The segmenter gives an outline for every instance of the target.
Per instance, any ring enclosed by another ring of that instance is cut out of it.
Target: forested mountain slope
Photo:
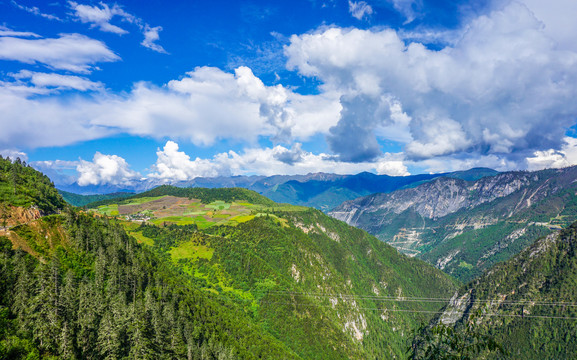
[[[46,213],[53,212],[65,206],[65,202],[55,189],[53,184],[48,177],[28,166],[18,158],[15,162],[0,157],[0,194],[1,204],[5,209],[9,206],[32,207]]]
[[[512,259],[497,265],[481,277],[463,287],[444,310],[439,320],[460,330],[472,316],[478,329],[501,342],[511,358],[520,359],[573,359],[577,350],[577,223],[568,228],[551,234],[539,240]]]
[[[198,286],[235,299],[262,325],[304,358],[378,358],[384,354],[392,358],[402,357],[408,332],[427,316],[400,311],[424,307],[430,310],[438,309],[439,304],[399,302],[405,296],[440,296],[451,293],[456,284],[440,272],[420,261],[400,255],[396,250],[364,232],[329,217],[317,210],[275,203],[253,192],[241,188],[225,189],[181,188],[164,186],[114,204],[110,201],[95,205],[98,212],[117,214],[119,218],[132,219],[146,213],[148,217],[147,224],[124,223],[131,234],[169,258],[177,268],[190,275]]]
[[[577,167],[533,172],[510,172],[482,178],[476,181],[467,181],[449,178],[439,178],[414,188],[401,190],[388,194],[375,194],[344,203],[329,214],[365,230],[406,253],[426,260],[463,281],[467,281],[477,276],[497,262],[508,259],[530,244],[537,237],[568,225],[577,219]]]
[[[403,311],[413,309],[437,311],[441,304],[403,301],[405,297],[446,297],[455,291],[456,283],[440,271],[416,259],[408,258],[365,232],[328,217],[316,210],[278,204],[245,189],[183,189],[163,187],[124,203],[101,205],[95,213],[86,213],[67,207],[55,191],[54,201],[46,201],[43,212],[35,212],[33,200],[17,204],[6,196],[1,198],[10,225],[0,231],[0,354],[5,357],[57,355],[62,358],[81,358],[286,359],[367,359],[403,357],[407,334],[430,315]],[[17,172],[24,173],[29,168],[2,160],[2,169],[18,166]],[[23,177],[15,181],[17,191],[26,189],[27,180]],[[9,189],[6,172],[2,170],[1,187]],[[32,211],[30,217],[14,216]]]
[[[43,206],[61,214],[43,216],[33,209],[37,206],[33,201],[26,207],[14,207],[11,199],[2,198],[3,214],[8,214],[9,227],[0,231],[0,358],[32,358],[56,356],[60,358],[130,358],[135,359],[182,358],[276,358],[296,359],[301,358],[255,323],[228,299],[197,288],[184,276],[172,269],[156,254],[129,237],[122,227],[104,218],[78,213],[70,208],[61,207],[65,203],[54,190],[57,200]],[[4,169],[16,166],[19,173],[31,172],[31,176],[42,179],[41,175],[19,164],[5,164],[6,160],[1,160]],[[26,185],[32,181],[24,176],[16,180],[17,190],[28,190]],[[32,212],[30,217],[24,218],[18,215]],[[0,180],[2,186],[10,185]]]

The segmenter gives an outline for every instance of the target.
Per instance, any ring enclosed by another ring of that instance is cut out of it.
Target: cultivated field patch
[[[200,200],[171,196],[161,196],[159,197],[147,197],[134,199],[126,203],[108,205],[99,207],[96,211],[101,214],[111,216],[118,216],[123,220],[131,222],[149,222],[161,226],[173,224],[180,225],[196,224],[200,230],[216,225],[234,225],[254,219],[253,211],[263,208],[261,205],[256,205],[245,202],[237,202],[229,203],[222,201],[215,201],[209,204],[202,204]],[[140,242],[150,242],[136,236]]]

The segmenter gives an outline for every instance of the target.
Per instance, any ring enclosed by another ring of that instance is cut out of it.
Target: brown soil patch
[[[46,244],[50,250],[49,251],[53,250],[56,246],[61,245],[68,244],[68,239],[66,234],[62,227],[58,226],[54,228],[47,227],[37,220],[33,220],[26,223],[33,231],[39,235],[35,240],[38,244],[43,243],[42,247],[46,248]],[[26,252],[35,257],[42,263],[46,263],[46,261],[42,255],[32,248],[26,239],[20,237],[16,232],[9,229],[0,231],[0,235],[5,236],[11,241],[14,249],[21,249]]]
[[[40,260],[41,262],[45,263],[45,260],[41,257],[39,253],[32,249],[25,240],[19,237],[15,232],[7,231],[5,236],[12,242],[13,249],[21,249],[26,252]]]
[[[159,211],[169,209],[172,207],[178,207],[174,210],[180,211],[180,215],[187,205],[199,202],[195,199],[190,200],[186,198],[170,196],[165,196],[163,198],[151,201],[144,204],[126,205],[118,205],[119,215],[126,215],[140,212],[146,210]],[[182,207],[178,206],[180,205],[185,205]],[[163,215],[166,216],[171,216],[169,215]]]
[[[9,207],[2,206],[0,209],[0,227],[4,227],[4,222],[6,227],[10,227],[29,222],[39,219],[42,216],[39,210],[34,208],[30,208],[7,206]]]

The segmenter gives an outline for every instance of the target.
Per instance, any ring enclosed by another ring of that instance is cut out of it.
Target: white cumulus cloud
[[[162,150],[157,151],[157,163],[152,167],[153,173],[149,174],[149,177],[154,178],[164,179],[172,181],[179,181],[192,179],[198,177],[213,177],[221,175],[230,175],[227,169],[222,166],[225,165],[219,162],[218,158],[213,161],[197,158],[194,160],[190,160],[190,156],[179,150],[178,144],[172,141],[168,141]]]
[[[0,133],[0,148],[16,148],[25,149],[54,146],[64,146],[83,141],[101,138],[118,133],[118,129],[92,124],[91,119],[96,116],[109,114],[104,108],[88,100],[77,97],[72,98],[69,103],[60,99],[51,91],[34,87],[0,83],[0,122],[2,126]],[[39,92],[50,94],[46,96],[31,96]]]
[[[577,138],[565,137],[563,146],[560,150],[551,149],[534,152],[533,156],[526,158],[528,170],[539,170],[547,168],[561,168],[576,165],[577,163]]]
[[[577,15],[577,2],[573,0],[550,0],[546,1],[538,0],[518,0],[525,4],[544,25],[543,30],[548,36],[555,40],[560,48],[573,51],[577,51],[577,42],[574,35],[577,34],[577,21],[574,20]],[[498,3],[503,1],[496,0]]]
[[[13,160],[19,158],[23,161],[27,161],[28,157],[26,153],[18,150],[16,149],[2,149],[4,150],[0,150],[0,155],[5,158],[9,158]]]
[[[121,132],[139,136],[164,137],[189,141],[197,145],[210,145],[222,139],[229,139],[254,144],[260,136],[275,138],[279,142],[303,141],[318,133],[324,133],[336,123],[340,109],[338,94],[301,95],[281,86],[266,86],[247,68],[239,68],[234,75],[216,68],[202,67],[188,73],[181,79],[168,82],[165,86],[160,87],[145,83],[137,83],[131,92],[120,95],[114,95],[87,79],[68,75],[46,74],[25,71],[15,74],[19,81],[11,82],[0,82],[0,112],[6,121],[0,134],[0,147],[32,148],[46,146],[59,146],[107,136]],[[88,96],[63,99],[53,90],[59,87],[96,90]]]
[[[469,23],[457,42],[439,50],[430,49],[417,42],[406,43],[395,30],[367,30],[334,28],[322,28],[315,32],[291,37],[291,43],[284,49],[288,60],[287,66],[305,76],[319,78],[323,83],[320,89],[345,94],[341,99],[342,110],[338,126],[329,139],[332,144],[332,150],[344,159],[354,159],[358,152],[361,160],[377,157],[376,134],[387,140],[391,139],[382,129],[396,124],[397,133],[403,133],[400,120],[392,117],[393,111],[372,111],[370,116],[350,116],[365,104],[373,104],[371,109],[385,108],[389,104],[398,104],[408,122],[405,126],[411,137],[405,149],[409,158],[419,159],[462,154],[494,155],[512,160],[520,153],[531,154],[535,151],[560,148],[567,128],[574,124],[577,114],[577,54],[559,47],[557,42],[544,31],[543,23],[523,4],[514,2],[475,19]],[[374,129],[361,135],[360,143],[374,145],[365,154],[348,145],[346,129]]]
[[[172,141],[168,141],[165,146],[157,151],[157,161],[148,177],[167,180],[166,182],[188,180],[198,177],[206,177],[259,174],[267,175],[284,174],[288,175],[321,172],[327,172],[345,174],[357,173],[363,171],[375,171],[375,163],[352,163],[340,162],[332,156],[325,154],[314,154],[301,149],[301,145],[297,144],[290,149],[280,145],[270,148],[248,148],[239,153],[232,151],[217,154],[211,159],[198,158],[191,160],[190,156],[184,152],[179,150],[178,144]],[[407,169],[400,160],[383,159],[378,168],[379,173],[386,173],[392,175],[408,175]]]
[[[77,181],[80,186],[107,184],[118,185],[126,184],[135,179],[139,178],[140,174],[130,169],[128,164],[123,158],[116,155],[106,155],[96,152],[92,161],[81,160],[76,169],[79,173],[79,177]]]
[[[402,160],[389,160],[386,157],[376,163],[376,172],[381,175],[398,176],[406,176],[411,175],[407,167]]]

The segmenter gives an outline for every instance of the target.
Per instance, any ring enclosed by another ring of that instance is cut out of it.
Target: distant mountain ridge
[[[375,194],[346,202],[334,209],[329,214],[354,226],[362,228],[406,253],[420,257],[464,281],[470,280],[497,262],[506,260],[526,247],[537,237],[569,225],[577,219],[577,166],[563,169],[532,172],[517,171],[504,173],[471,181],[442,177],[413,188],[399,190],[386,194]]]
[[[113,199],[124,198],[134,195],[133,193],[125,192],[121,192],[105,194],[89,195],[81,195],[61,190],[58,191],[64,199],[65,201],[74,206],[82,207],[90,203],[109,199]]]
[[[277,202],[314,207],[326,212],[345,201],[378,192],[390,192],[398,189],[415,186],[442,176],[469,180],[499,174],[495,170],[484,168],[476,168],[465,171],[437,174],[425,174],[406,176],[398,176],[378,175],[366,172],[353,175],[342,175],[326,173],[313,173],[305,175],[246,176],[219,177],[209,178],[197,178],[187,181],[171,182],[167,184],[185,188],[190,187],[216,188],[231,187],[240,187],[255,191]],[[60,190],[80,194],[99,194],[121,192],[143,192],[167,183],[157,179],[147,179],[140,181],[135,181],[129,186],[117,186],[105,185],[101,187],[95,186],[82,187],[76,184],[58,186]]]
[[[171,185],[179,187],[198,187],[211,188],[234,187],[242,187],[259,192],[261,192],[274,186],[292,180],[304,181],[313,180],[317,180],[330,181],[347,175],[342,175],[323,173],[312,173],[305,175],[282,175],[264,176],[260,175],[238,176],[198,177],[190,180],[180,181],[170,181],[163,179],[149,178],[141,180],[134,180],[125,184],[112,184],[90,185],[82,186],[75,182],[70,184],[57,184],[57,188],[61,190],[77,194],[88,195],[122,192],[140,193],[154,188],[161,185]]]

